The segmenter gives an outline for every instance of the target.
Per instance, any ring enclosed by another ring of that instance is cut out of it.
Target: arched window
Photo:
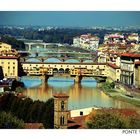
[[[61,116],[60,119],[60,125],[64,125],[64,116]]]
[[[61,110],[64,110],[64,101],[61,101]]]

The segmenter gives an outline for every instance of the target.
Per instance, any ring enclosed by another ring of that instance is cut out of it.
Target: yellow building
[[[17,51],[12,49],[11,50],[11,45],[6,44],[4,43],[0,43],[0,66],[2,67],[3,71],[4,77],[9,78],[17,78],[18,76],[18,71],[19,59],[19,55]]]
[[[5,50],[10,51],[12,47],[11,46],[11,45],[4,43],[0,42],[0,51],[4,51]]]
[[[120,67],[119,67],[115,64],[111,63],[108,63],[108,77],[113,81],[120,81],[120,76],[121,72]]]
[[[135,86],[136,88],[140,88],[140,61],[136,61],[135,63],[134,76]]]

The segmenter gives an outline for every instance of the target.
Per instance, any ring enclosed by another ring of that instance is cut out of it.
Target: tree
[[[86,123],[86,124],[88,128],[97,129],[108,129],[119,128],[123,128],[123,129],[127,127],[126,124],[127,124],[124,120],[124,119],[121,115],[114,113],[110,112],[106,112],[102,111],[104,112],[96,112],[98,113],[94,116],[95,115],[91,114],[87,122]]]
[[[1,35],[1,42],[3,42],[11,45],[13,49],[21,50],[25,50],[25,45],[23,41],[19,40],[18,40],[15,38],[7,35],[3,35],[2,37]]]
[[[121,113],[114,111],[115,112],[107,110],[101,110],[103,111],[98,111],[95,113],[91,113],[87,119],[86,124],[87,128],[94,129],[127,129],[129,128],[133,129],[131,128],[139,129],[140,127],[140,121],[139,116],[129,116],[129,117],[124,115]]]
[[[11,90],[14,91],[15,91],[17,87],[22,87],[23,88],[24,87],[24,83],[16,80],[15,79],[12,83]]]
[[[20,128],[24,128],[24,122],[23,121],[18,119],[18,118],[14,116],[10,113],[2,112],[0,112],[0,128],[5,129],[11,129]]]
[[[54,110],[54,104],[53,99],[50,99],[44,103],[45,102],[38,101],[34,101],[34,102],[29,98],[27,98],[23,100],[22,99],[17,97],[13,94],[4,94],[0,99],[0,111],[7,111],[12,113],[12,114],[16,116],[20,119],[24,120],[24,122],[28,122],[33,123],[37,122],[39,123],[43,123],[44,127],[47,128],[53,128]]]

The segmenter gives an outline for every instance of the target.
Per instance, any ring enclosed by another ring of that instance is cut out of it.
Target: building
[[[0,66],[2,67],[3,71],[4,77],[9,78],[16,78],[18,77],[18,73],[19,59],[20,57],[17,51],[13,49],[11,49],[11,46],[7,44],[3,43],[0,43],[3,45],[0,45],[1,46],[0,57]]]
[[[135,77],[134,78],[135,87],[138,88],[140,88],[140,61],[136,61],[135,63],[134,74]]]
[[[139,34],[137,33],[132,33],[128,35],[127,34],[126,40],[131,43],[132,42],[137,43],[135,44],[139,43]]]
[[[65,129],[68,127],[68,120],[69,116],[68,105],[68,100],[69,96],[65,94],[61,93],[57,94],[55,94],[53,95],[54,99],[54,128],[58,128]]]
[[[118,34],[120,33],[116,33],[114,34],[106,34],[104,37],[104,44],[125,44],[125,40],[124,35]]]
[[[106,77],[107,75],[107,70],[106,63],[83,63],[85,62],[81,63],[66,63],[62,62],[52,63],[36,62],[25,62],[21,64],[23,65],[22,66],[24,71],[25,72],[30,75],[42,75],[42,72],[40,68],[43,67],[45,68],[43,69],[48,69],[48,72],[46,72],[46,75],[50,75],[59,74],[57,73],[62,74],[66,74],[70,76],[75,76],[81,74],[79,75],[87,76],[85,75],[93,76],[91,75],[96,76],[101,76]],[[79,72],[80,70],[80,74]]]
[[[140,73],[135,72],[137,73],[134,73],[135,63],[138,61],[140,61],[140,54],[132,53],[122,53],[124,54],[120,54],[120,66],[121,70],[120,81],[124,84],[128,85],[132,85],[135,86],[135,82],[134,77],[139,77],[140,75],[136,75]]]
[[[120,81],[120,77],[121,71],[120,66],[119,68],[116,64],[110,63],[108,63],[108,79],[109,77],[112,81],[116,81],[119,82]]]
[[[97,50],[99,45],[99,38],[96,36],[94,36],[90,34],[86,34],[76,37],[73,38],[73,46],[85,49],[90,50]]]
[[[0,42],[0,52],[5,50],[10,51],[12,49],[11,45],[4,43]]]

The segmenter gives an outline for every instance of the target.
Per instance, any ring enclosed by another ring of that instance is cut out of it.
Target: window
[[[80,115],[83,115],[83,111],[80,111]]]
[[[15,62],[12,63],[15,64]]]
[[[1,62],[1,64],[4,64],[4,62]]]
[[[7,63],[10,64],[10,62]]]
[[[60,119],[60,125],[64,125],[64,116],[61,116]]]
[[[12,68],[15,69],[15,67]]]
[[[64,110],[64,101],[61,101],[61,110]]]
[[[8,68],[9,69],[10,69],[9,65]]]

